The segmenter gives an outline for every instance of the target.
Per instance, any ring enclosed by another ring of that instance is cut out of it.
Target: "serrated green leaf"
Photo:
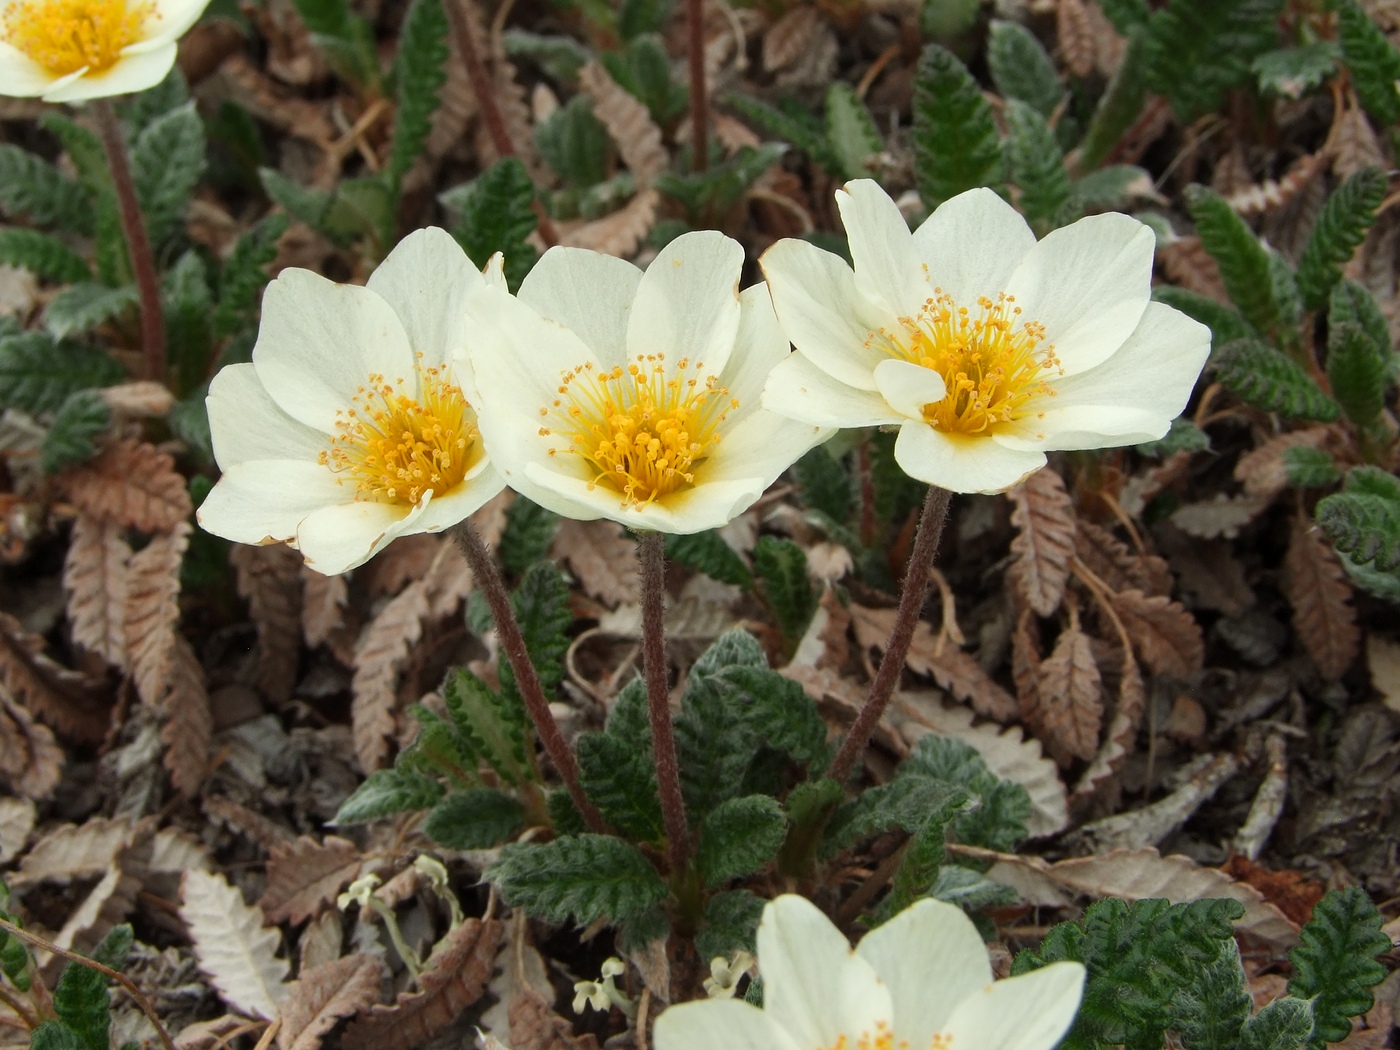
[[[662,38],[653,32],[633,37],[622,51],[605,51],[599,57],[615,81],[645,105],[657,125],[664,128],[673,126],[686,111],[689,103],[687,89],[674,80],[670,57]]]
[[[1017,892],[1010,887],[992,880],[979,871],[957,864],[942,865],[934,884],[927,896],[957,905],[970,912],[980,911],[987,908],[1012,904],[1017,900]]]
[[[1388,178],[1379,168],[1364,168],[1350,175],[1328,198],[1318,216],[1316,223],[1299,259],[1297,278],[1304,305],[1308,310],[1318,310],[1326,303],[1333,288],[1341,277],[1341,268],[1351,257],[1364,238],[1385,195]]]
[[[443,789],[434,778],[415,772],[392,769],[372,771],[365,780],[341,805],[331,823],[340,826],[364,823],[400,813],[429,809],[444,795]]]
[[[189,99],[188,85],[183,73],[177,63],[159,84],[129,97],[125,103],[118,107],[119,116],[133,135],[138,134],[157,118],[186,103]]]
[[[607,173],[609,139],[606,127],[594,116],[592,99],[580,93],[534,126],[535,146],[548,165],[567,183],[576,187],[588,187],[603,181]]]
[[[766,667],[738,665],[714,672],[713,679],[732,692],[732,697],[751,733],[770,747],[811,768],[818,768],[827,759],[826,726],[815,705],[800,684]]]
[[[824,443],[808,451],[793,467],[803,501],[812,509],[820,512],[838,523],[845,523],[850,519],[855,499],[854,486],[850,474]]]
[[[1088,171],[1101,164],[1122,136],[1141,114],[1146,97],[1146,62],[1145,28],[1130,32],[1122,60],[1099,99],[1079,148],[1078,169]]]
[[[1134,165],[1118,164],[1104,167],[1083,176],[1073,182],[1073,193],[1084,206],[1122,209],[1137,197],[1149,197],[1155,193],[1152,176],[1144,169]]]
[[[107,986],[108,978],[91,967],[70,961],[65,967],[53,992],[53,1005],[59,1021],[75,1035],[84,1050],[109,1050],[110,1008],[110,994]],[[113,928],[93,952],[93,957],[104,965],[119,971],[124,965],[132,943],[132,931],[129,925],[123,924]]]
[[[1145,0],[1099,0],[1099,6],[1105,15],[1119,32],[1126,36],[1146,26],[1150,16],[1150,10]]]
[[[1267,1004],[1245,1025],[1240,1044],[1241,1050],[1300,1050],[1310,1042],[1314,1029],[1313,1006],[1309,1001],[1286,996]]]
[[[1296,488],[1329,487],[1340,479],[1340,471],[1332,455],[1322,449],[1301,445],[1285,449],[1282,457],[1288,485]]]
[[[433,806],[425,819],[423,830],[436,844],[450,849],[469,850],[492,848],[510,840],[521,830],[525,822],[524,808],[518,800],[503,792],[487,788],[476,788],[450,792]]]
[[[664,826],[651,756],[649,732],[642,748],[618,732],[584,733],[576,741],[582,788],[608,823],[629,838],[641,842],[658,843],[664,839]]]
[[[69,335],[85,332],[111,319],[138,301],[136,290],[131,286],[112,287],[84,281],[66,288],[51,300],[44,313],[43,319],[45,327],[56,338],[61,339]]]
[[[503,566],[512,576],[521,576],[534,564],[544,559],[560,523],[560,516],[523,497],[517,497],[506,511],[506,524],[498,546]]]
[[[34,1030],[30,1038],[29,1050],[89,1050],[77,1034],[66,1026],[56,1021],[45,1021]]]
[[[502,42],[506,55],[512,59],[526,58],[539,66],[551,78],[570,86],[576,85],[579,73],[592,57],[591,53],[573,38],[557,34],[540,34],[517,28],[509,28],[502,35]]]
[[[711,811],[702,822],[696,856],[697,871],[709,887],[756,872],[775,857],[786,833],[787,821],[781,805],[774,798],[764,795],[751,795],[728,800]]]
[[[1029,29],[1017,23],[993,18],[990,24],[987,45],[987,59],[993,81],[999,93],[1008,100],[1018,100],[1030,106],[1044,117],[1049,119],[1066,95],[1055,64],[1039,41]]]
[[[15,145],[0,145],[0,207],[10,216],[24,216],[39,225],[79,234],[91,234],[93,229],[93,209],[90,191],[49,163]]]
[[[760,538],[753,551],[754,573],[761,585],[763,595],[784,637],[793,644],[801,638],[816,609],[817,597],[807,573],[806,555],[796,543],[770,536]]]
[[[1153,299],[1176,309],[1209,327],[1212,333],[1212,353],[1239,339],[1257,337],[1258,333],[1237,310],[1208,297],[1186,289],[1167,285],[1160,285],[1153,289]]]
[[[757,928],[765,902],[749,890],[735,890],[713,894],[706,903],[703,926],[696,936],[696,950],[700,959],[705,960],[722,957],[727,960],[739,951],[754,952]]]
[[[380,76],[372,29],[363,17],[353,14],[346,0],[294,0],[294,4],[311,34],[312,43],[322,51],[332,69],[339,75],[364,89],[378,86]]]
[[[259,294],[270,278],[265,269],[276,258],[278,241],[289,226],[287,215],[271,214],[240,235],[221,272],[218,306],[213,317],[213,332],[216,338],[225,338],[250,322],[257,306]]]
[[[397,203],[395,195],[387,179],[381,175],[341,180],[321,221],[320,229],[335,242],[347,245],[359,238],[369,238],[375,255],[385,254],[392,244]]]
[[[1336,0],[1335,7],[1338,18],[1338,36],[1344,61],[1351,75],[1352,84],[1364,109],[1381,127],[1391,126],[1400,120],[1400,89],[1396,83],[1400,78],[1400,50],[1396,49],[1355,0]]]
[[[213,294],[209,284],[207,269],[201,256],[195,250],[189,250],[163,275],[161,295],[165,323],[167,356],[177,375],[176,389],[181,392],[199,384],[208,373],[213,343],[211,320],[213,313]]]
[[[727,209],[738,203],[755,183],[781,160],[787,149],[783,143],[765,143],[756,148],[743,146],[734,155],[702,172],[679,173],[668,171],[657,176],[653,184],[661,192],[678,200],[693,220],[713,212]]]
[[[1009,132],[1007,140],[1011,179],[1020,192],[1018,202],[1021,210],[1036,231],[1041,234],[1077,217],[1071,208],[1072,188],[1061,150],[1045,118],[1029,104],[1015,99],[1008,102],[1005,112]]]
[[[69,395],[57,411],[40,448],[40,462],[45,473],[54,474],[65,467],[88,461],[97,454],[96,440],[107,428],[111,421],[111,412],[99,390],[80,390]]]
[[[163,244],[182,226],[185,210],[206,166],[204,128],[192,101],[153,120],[134,140],[130,153],[131,173],[153,248]]]
[[[525,571],[511,600],[529,655],[546,695],[552,694],[564,677],[563,659],[569,644],[567,632],[574,622],[569,606],[569,588],[561,571],[550,562],[537,561]],[[508,662],[501,666],[498,672],[504,695],[511,696],[515,691],[514,673]]]
[[[402,25],[395,61],[396,101],[394,129],[386,171],[391,181],[397,185],[424,150],[431,128],[432,118],[439,105],[440,93],[446,78],[448,19],[440,0],[412,0]]]
[[[704,532],[684,535],[670,534],[665,535],[664,548],[668,558],[701,572],[719,581],[747,589],[752,586],[752,575],[740,556],[726,543],[716,529]]]
[[[1254,59],[1251,64],[1261,89],[1291,99],[1299,99],[1334,75],[1342,51],[1336,41],[1316,41],[1298,46],[1265,52]]]
[[[1327,318],[1329,330],[1348,324],[1358,325],[1366,333],[1381,356],[1386,357],[1392,349],[1388,323],[1377,302],[1367,289],[1353,281],[1344,278],[1336,284],[1330,295]]]
[[[1259,55],[1276,47],[1279,39],[1277,20],[1284,0],[1232,0],[1226,4],[1213,0],[1170,0],[1166,6],[1153,13],[1147,26],[1148,87],[1167,97],[1179,119],[1187,123],[1203,113],[1221,107],[1228,92],[1252,81],[1250,63]]]
[[[811,112],[792,102],[786,108],[775,106],[754,97],[738,94],[727,97],[726,104],[751,124],[805,152],[818,164],[835,177],[844,177],[842,163],[833,150],[823,125]]]
[[[1364,492],[1343,492],[1330,495],[1319,501],[1314,512],[1316,520],[1336,548],[1361,566],[1373,565],[1379,572],[1390,572],[1400,568],[1400,501]]]
[[[1237,946],[1226,944],[1215,961],[1202,969],[1194,982],[1175,996],[1170,1004],[1171,1024],[1179,1034],[1186,1050],[1238,1050],[1243,1030],[1252,1013],[1252,1001]]]
[[[460,746],[471,753],[475,760],[487,762],[507,783],[522,784],[528,777],[528,766],[525,748],[525,715],[517,697],[495,692],[469,670],[458,669],[447,676],[441,691],[449,717],[460,735]]]
[[[1351,493],[1376,496],[1388,500],[1400,502],[1400,478],[1393,474],[1373,466],[1358,466],[1349,471],[1345,480],[1344,491]]]
[[[1297,281],[1291,266],[1280,252],[1269,247],[1267,251],[1269,265],[1271,294],[1276,307],[1277,329],[1280,341],[1286,348],[1297,344],[1296,334],[1302,318],[1303,304]]]
[[[1162,459],[1177,452],[1194,452],[1209,451],[1211,447],[1210,437],[1191,421],[1182,416],[1172,421],[1170,429],[1165,436],[1157,440],[1136,445],[1136,450],[1141,454],[1153,458]]]
[[[71,283],[89,280],[92,276],[88,265],[80,255],[56,238],[38,231],[19,228],[0,229],[0,263],[22,268],[43,279],[63,283]]]
[[[282,206],[293,218],[301,220],[316,229],[321,229],[323,221],[331,203],[331,192],[324,190],[301,186],[272,168],[263,167],[258,169],[259,180],[265,193],[273,202]]]
[[[973,28],[977,21],[981,6],[980,0],[924,0],[919,13],[919,27],[923,38],[941,42],[954,43]]]
[[[1384,407],[1386,363],[1369,336],[1359,325],[1345,323],[1330,329],[1328,339],[1327,373],[1333,395],[1347,418],[1360,429],[1367,430],[1375,425]]]
[[[523,164],[517,157],[506,157],[498,161],[480,175],[454,199],[461,217],[451,232],[477,267],[484,267],[495,252],[504,253],[505,272],[510,289],[514,293],[535,261],[537,252],[525,239],[536,229],[537,219],[531,206],[535,196],[535,188]]]
[[[1365,1014],[1375,1002],[1371,989],[1385,978],[1386,970],[1375,957],[1392,949],[1390,938],[1380,931],[1384,920],[1364,890],[1355,886],[1329,892],[1314,908],[1312,918],[1300,932],[1300,943],[1288,954],[1295,973],[1289,984],[1290,996],[1312,1001],[1314,1028],[1311,1044],[1315,1048],[1344,1039],[1352,1032],[1351,1018]]]
[[[1274,348],[1254,339],[1239,339],[1225,346],[1216,354],[1212,362],[1217,378],[1241,399],[1267,411],[1274,411],[1291,418],[1331,421],[1340,415],[1340,406],[1326,394],[1298,364]]]
[[[1186,201],[1204,248],[1217,263],[1228,295],[1248,321],[1261,332],[1269,332],[1278,320],[1278,309],[1273,292],[1273,280],[1267,251],[1240,217],[1221,196],[1204,187],[1193,185],[1186,189]]]
[[[831,83],[826,96],[826,137],[846,179],[869,176],[868,161],[884,148],[884,141],[868,109],[853,87],[841,80]]]
[[[552,923],[570,922],[582,926],[601,920],[616,923],[641,915],[665,899],[668,888],[643,854],[618,838],[587,834],[557,839],[547,844],[519,843],[506,846],[497,862],[488,869],[486,876],[498,886],[505,901],[537,919]]]
[[[57,342],[45,332],[32,331],[0,340],[0,407],[20,409],[31,414],[54,412],[76,391],[116,384],[126,376],[125,370],[104,352],[94,347],[65,341]]]
[[[987,185],[1001,193],[1005,178],[1005,161],[993,114],[979,86],[958,57],[936,44],[929,44],[923,52],[915,74],[912,137],[918,186],[924,206],[932,209],[965,190]]]
[[[752,635],[741,629],[736,628],[726,632],[710,645],[691,668],[691,677],[705,677],[715,675],[730,668],[749,668],[768,669],[767,657],[761,645]]]

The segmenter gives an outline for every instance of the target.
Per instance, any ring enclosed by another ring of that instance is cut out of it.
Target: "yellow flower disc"
[[[117,63],[123,49],[143,38],[142,28],[155,10],[150,1],[129,4],[123,0],[11,0],[0,15],[0,37],[57,78],[86,68],[93,73],[104,72]]]

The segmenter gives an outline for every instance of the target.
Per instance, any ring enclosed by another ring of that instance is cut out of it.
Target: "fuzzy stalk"
[[[692,171],[699,172],[706,170],[708,159],[708,106],[704,56],[705,45],[704,22],[704,0],[687,0],[688,61],[692,152]]]
[[[665,560],[662,534],[655,532],[643,532],[638,539],[641,566],[642,586],[641,590],[644,674],[648,693],[650,723],[659,796],[667,835],[670,866],[673,879],[681,880],[685,877],[689,854],[689,831],[681,787],[669,698],[666,646],[664,632],[664,582]]]
[[[166,385],[165,331],[159,286],[153,255],[130,169],[126,148],[115,112],[109,100],[98,99],[91,102],[96,124],[107,158],[132,271],[139,295],[142,327],[142,349],[147,379]]]
[[[945,523],[952,492],[931,485],[923,506],[912,549],[906,568],[897,615],[883,656],[865,703],[832,762],[827,776],[843,784],[866,747],[897,686],[928,589],[930,573]]]
[[[608,832],[606,824],[583,790],[577,761],[557,722],[550,711],[538,674],[532,662],[509,596],[490,550],[468,519],[448,530],[466,559],[476,585],[480,587],[491,611],[502,647],[515,674],[517,685],[528,715],[545,750],[564,783],[574,804],[590,830],[600,834]]]

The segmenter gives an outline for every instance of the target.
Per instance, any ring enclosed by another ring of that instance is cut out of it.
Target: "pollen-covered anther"
[[[550,434],[558,434],[570,440],[567,452],[581,456],[590,467],[590,488],[600,485],[617,490],[628,504],[640,507],[695,483],[695,470],[719,442],[718,427],[738,403],[713,375],[703,377],[704,362],[678,361],[674,370],[668,369],[664,353],[638,355],[630,364],[595,370],[589,364],[564,372],[559,390],[566,396],[552,405]],[[565,450],[549,448],[551,457]]]
[[[116,64],[125,48],[143,39],[149,21],[159,14],[148,0],[129,4],[126,0],[11,0],[0,12],[0,39],[17,49],[54,77],[65,76],[86,69],[95,73],[104,72]]]
[[[320,462],[336,472],[346,474],[354,481],[357,499],[417,506],[429,491],[440,496],[461,483],[474,460],[478,435],[474,415],[459,387],[452,383],[445,367],[426,367],[416,365],[418,398],[410,395],[404,377],[389,383],[382,374],[371,374],[353,400],[355,406],[338,419],[330,449],[320,454]]]

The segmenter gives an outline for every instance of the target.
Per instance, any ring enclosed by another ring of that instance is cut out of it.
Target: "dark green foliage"
[[[68,335],[85,332],[109,320],[137,303],[137,293],[133,286],[110,287],[90,282],[82,282],[66,288],[51,300],[44,312],[44,326],[57,338],[61,339]]]
[[[1245,1026],[1241,1045],[1242,1050],[1299,1050],[1308,1044],[1314,1029],[1313,1009],[1310,1002],[1289,996],[1278,999],[1262,1008]]]
[[[1384,407],[1386,361],[1368,334],[1360,325],[1345,323],[1331,327],[1328,337],[1327,375],[1335,398],[1348,420],[1364,431],[1375,425]]]
[[[300,220],[317,229],[323,229],[324,220],[332,202],[332,194],[328,191],[299,185],[272,168],[263,167],[258,169],[258,176],[263,190],[273,202],[282,206],[292,217]]]
[[[816,609],[817,598],[807,574],[806,556],[801,547],[791,541],[765,536],[760,538],[753,550],[754,572],[761,584],[764,597],[785,638],[794,645],[802,636]]]
[[[30,1050],[89,1050],[74,1031],[57,1021],[45,1021],[36,1028],[32,1034],[30,1042]]]
[[[1280,341],[1286,348],[1297,344],[1297,331],[1303,315],[1303,304],[1297,281],[1291,266],[1281,253],[1271,248],[1267,252],[1269,264],[1271,293],[1276,307],[1277,330]]]
[[[1300,98],[1320,85],[1334,74],[1341,53],[1339,45],[1334,41],[1316,41],[1304,45],[1266,52],[1255,58],[1251,66],[1262,89],[1287,98]]]
[[[975,912],[986,908],[1013,904],[1018,899],[1016,891],[1005,885],[991,880],[979,871],[956,864],[945,864],[939,870],[928,896],[957,905],[970,912]]]
[[[914,85],[912,142],[914,146],[918,186],[924,205],[931,209],[965,190],[985,185],[1002,191],[1006,167],[993,114],[978,84],[955,54],[935,44],[927,45],[918,65]]]
[[[1185,1050],[1237,1050],[1240,1035],[1252,1012],[1252,1002],[1237,947],[1232,942],[1226,944],[1213,962],[1203,968],[1193,985],[1180,991],[1172,1004],[1173,1027],[1177,1030]]]
[[[823,123],[798,103],[775,106],[751,96],[737,94],[726,97],[726,104],[753,125],[807,153],[813,161],[835,177],[844,177],[843,163],[832,148]]]
[[[665,552],[668,558],[701,572],[721,582],[732,584],[747,589],[753,584],[752,575],[742,559],[724,540],[716,529],[704,532],[686,535],[667,534],[664,542]]]
[[[1136,165],[1117,164],[1104,167],[1080,177],[1073,182],[1073,192],[1080,206],[1102,208],[1126,208],[1144,188],[1152,185],[1152,175]]]
[[[614,924],[645,913],[664,899],[668,889],[646,857],[634,847],[616,838],[591,834],[560,838],[546,844],[514,844],[507,846],[486,874],[499,888],[505,901],[541,921],[585,925],[602,919]]]
[[[922,4],[919,13],[919,28],[924,39],[956,44],[976,25],[981,7],[979,0],[935,0]]]
[[[948,822],[965,803],[965,799],[950,796],[942,806],[934,809],[907,842],[892,881],[891,888],[877,912],[876,921],[885,921],[932,891],[937,882],[945,856],[945,836]]]
[[[841,461],[823,444],[815,447],[798,460],[793,469],[804,501],[808,507],[821,513],[836,522],[843,523],[849,520],[853,510],[855,495],[851,476]]]
[[[927,486],[906,474],[894,458],[895,433],[875,432],[868,437],[871,467],[871,481],[874,492],[875,517],[896,533],[903,526],[908,515],[920,508],[926,498]]]
[[[1099,6],[1118,31],[1125,35],[1129,35],[1147,25],[1150,15],[1149,8],[1145,0],[1101,0]]]
[[[630,40],[642,34],[657,33],[663,30],[673,7],[672,0],[623,0],[618,17],[619,29],[625,39]]]
[[[564,676],[563,658],[569,643],[567,632],[574,620],[569,607],[569,587],[562,573],[552,563],[539,561],[526,570],[512,598],[517,618],[530,656],[546,695],[552,694]],[[507,661],[498,670],[504,695],[515,695],[514,674]]]
[[[832,151],[839,163],[842,176],[849,179],[870,175],[867,162],[884,148],[884,141],[869,111],[852,86],[842,81],[831,83],[826,96],[826,137]]]
[[[40,449],[40,463],[45,473],[55,473],[65,467],[85,462],[97,454],[95,441],[107,428],[111,420],[111,413],[99,390],[80,390],[69,395],[57,411]]]
[[[509,574],[520,577],[535,563],[544,559],[559,525],[559,516],[522,496],[516,498],[506,512],[506,523],[499,545],[501,561]]]
[[[566,183],[576,187],[587,187],[602,182],[607,174],[609,142],[607,128],[594,116],[592,101],[587,95],[579,94],[536,125],[534,133],[536,146],[541,156]]]
[[[1252,339],[1239,339],[1222,348],[1215,356],[1212,363],[1217,377],[1224,385],[1243,400],[1265,410],[1278,412],[1286,417],[1330,421],[1339,417],[1340,408],[1295,361],[1265,343]]]
[[[1361,565],[1373,564],[1380,572],[1390,572],[1400,567],[1400,501],[1368,492],[1346,491],[1325,497],[1315,508],[1315,519],[1337,549]]]
[[[1008,104],[1005,111],[1009,130],[1008,141],[1011,180],[1020,191],[1019,202],[1021,210],[1036,231],[1042,235],[1057,226],[1078,217],[1071,206],[1072,190],[1061,149],[1043,115],[1028,103],[1013,98]]]
[[[1340,471],[1333,457],[1322,449],[1301,445],[1285,449],[1283,457],[1284,467],[1289,485],[1300,488],[1317,487],[1329,487],[1340,479]]]
[[[140,132],[131,147],[130,163],[132,176],[153,247],[158,248],[182,227],[185,209],[206,166],[204,128],[192,101],[155,119]]]
[[[94,347],[65,341],[56,341],[45,332],[31,331],[0,340],[0,408],[18,408],[31,414],[54,412],[76,391],[116,384],[124,378],[125,372],[109,355]]]
[[[1193,185],[1186,189],[1186,202],[1204,247],[1217,263],[1228,295],[1250,323],[1261,332],[1270,331],[1279,318],[1273,294],[1273,281],[1267,252],[1243,220],[1223,198],[1209,189]]]
[[[1385,194],[1388,178],[1379,168],[1363,168],[1348,177],[1326,201],[1299,259],[1297,274],[1298,285],[1306,310],[1318,310],[1327,302],[1332,289],[1341,277],[1341,269],[1365,237]]]
[[[422,153],[430,132],[432,118],[439,104],[441,90],[446,78],[448,20],[440,0],[413,0],[404,18],[395,59],[396,105],[393,138],[385,170],[388,177],[396,186]]]
[[[109,1050],[110,996],[107,986],[108,978],[96,970],[77,962],[70,962],[65,966],[53,993],[53,1003],[58,1022],[73,1033],[82,1050]],[[132,943],[132,928],[123,924],[114,928],[93,953],[93,958],[112,969],[119,969],[124,965]]]
[[[449,674],[443,684],[442,693],[449,717],[458,734],[456,741],[457,748],[476,762],[487,762],[507,783],[522,784],[530,775],[526,749],[526,716],[518,699],[492,690],[473,673],[465,669],[457,669]]]
[[[1166,6],[1153,13],[1147,26],[1147,70],[1149,87],[1168,98],[1176,115],[1185,123],[1221,106],[1228,92],[1252,81],[1250,63],[1259,55],[1276,47],[1278,40],[1277,18],[1284,0],[1169,0]]]
[[[127,98],[118,108],[118,113],[132,136],[138,134],[157,118],[186,103],[190,98],[188,84],[177,63],[161,82],[153,87]]]
[[[551,78],[572,86],[576,84],[579,72],[592,57],[591,53],[573,38],[562,35],[536,33],[517,28],[509,28],[501,36],[506,55],[511,59],[526,58],[540,66]]]
[[[993,81],[999,93],[1008,100],[1018,100],[1030,106],[1046,118],[1050,117],[1064,97],[1064,89],[1053,61],[1033,33],[1018,23],[994,19],[990,23],[987,46],[987,59]]]
[[[715,894],[706,902],[703,925],[696,937],[696,950],[700,959],[707,960],[722,956],[728,958],[738,951],[754,952],[757,928],[765,901],[748,890],[734,890]]]
[[[1135,30],[1130,33],[1124,56],[1098,101],[1079,148],[1079,170],[1090,170],[1102,162],[1142,111],[1146,95],[1145,30]]]
[[[1172,421],[1170,429],[1165,436],[1155,441],[1140,444],[1134,447],[1140,454],[1160,459],[1181,451],[1192,452],[1209,451],[1211,447],[1210,436],[1185,417],[1181,417]]]
[[[663,41],[656,34],[648,33],[631,38],[623,51],[604,51],[600,58],[614,80],[646,105],[654,121],[663,129],[671,128],[686,111],[689,105],[687,89],[673,80],[671,61]]]
[[[239,237],[223,268],[220,280],[218,305],[213,317],[213,334],[215,338],[225,338],[250,322],[257,306],[259,294],[268,281],[267,267],[276,257],[278,240],[287,229],[289,221],[286,215],[272,213]]]
[[[1355,0],[1336,0],[1335,7],[1338,18],[1338,36],[1343,56],[1359,100],[1368,114],[1381,126],[1391,126],[1400,120],[1400,89],[1395,85],[1400,76],[1400,54]]]
[[[700,875],[707,885],[714,886],[756,872],[775,857],[786,833],[787,823],[782,807],[776,799],[767,795],[750,795],[727,800],[710,812],[702,823],[695,862]]]
[[[161,291],[162,309],[165,320],[167,357],[177,376],[176,389],[183,391],[200,383],[207,374],[212,350],[211,318],[213,313],[213,297],[204,260],[198,252],[191,250],[184,253],[175,264],[163,274]]]
[[[380,75],[374,39],[373,29],[364,17],[351,13],[347,0],[293,0],[310,33],[312,43],[322,51],[332,69],[340,76],[361,88],[371,89],[379,85]]]
[[[430,808],[443,796],[443,789],[434,778],[419,773],[394,769],[384,769],[371,772],[366,779],[341,805],[332,822],[340,826],[363,823],[399,813]]]
[[[713,680],[717,687],[728,693],[728,702],[741,712],[741,719],[754,736],[785,755],[811,768],[821,765],[827,756],[826,741],[826,724],[801,685],[763,666],[741,665],[722,668],[714,673]]]
[[[1153,299],[1177,309],[1210,328],[1212,333],[1212,352],[1218,351],[1227,344],[1242,339],[1257,336],[1256,332],[1238,311],[1211,298],[1186,289],[1167,285],[1159,285],[1153,289]]]
[[[89,267],[82,257],[57,238],[37,231],[19,228],[0,229],[0,263],[23,268],[37,277],[56,282],[69,283],[87,280],[91,277]]]
[[[1391,345],[1388,323],[1378,304],[1368,290],[1356,282],[1344,279],[1334,286],[1329,301],[1327,318],[1329,329],[1351,324],[1358,326],[1368,335],[1376,350],[1383,357],[1390,355]]]
[[[578,738],[577,749],[584,791],[610,824],[624,834],[638,841],[659,842],[664,838],[664,829],[652,758],[649,717],[645,681],[635,678],[619,694],[609,715],[604,733],[585,733]]]
[[[77,182],[40,158],[17,146],[0,144],[0,206],[8,216],[27,218],[39,225],[79,234],[90,234],[93,229],[93,207],[88,191]]]
[[[536,259],[537,251],[525,240],[536,229],[537,219],[532,207],[536,190],[523,164],[517,157],[506,157],[498,161],[474,180],[454,201],[460,212],[460,219],[451,231],[476,266],[483,268],[495,252],[503,252],[505,273],[511,292],[516,291]]]
[[[738,203],[756,182],[781,160],[788,147],[780,143],[765,143],[757,147],[741,147],[734,155],[702,172],[662,172],[655,180],[655,187],[681,204],[694,224],[706,216],[724,211]]]
[[[424,832],[437,844],[450,849],[466,850],[491,848],[510,840],[524,825],[525,816],[522,804],[510,795],[490,788],[476,788],[451,792],[435,804],[428,814],[423,827]]]
[[[1300,942],[1289,954],[1295,972],[1288,991],[1294,997],[1312,1000],[1315,1029],[1311,1043],[1315,1047],[1342,1040],[1352,1032],[1351,1018],[1367,1013],[1375,1001],[1370,989],[1383,980],[1387,971],[1375,958],[1391,949],[1390,938],[1380,931],[1384,920],[1364,890],[1354,886],[1329,892],[1314,908],[1312,919],[1301,929]]]

